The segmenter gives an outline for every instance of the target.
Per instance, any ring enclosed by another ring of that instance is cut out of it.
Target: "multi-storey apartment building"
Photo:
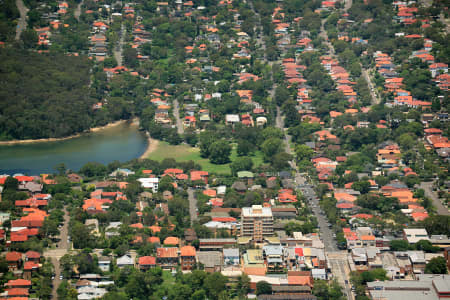
[[[252,237],[253,240],[257,242],[262,242],[264,237],[271,236],[273,235],[273,218],[272,211],[270,207],[263,207],[260,205],[254,205],[251,207],[246,207],[242,208],[241,217],[241,236],[248,237]]]

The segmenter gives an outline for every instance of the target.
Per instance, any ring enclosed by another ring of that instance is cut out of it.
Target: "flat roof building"
[[[241,237],[251,237],[255,241],[262,242],[264,237],[273,235],[273,218],[272,211],[270,207],[263,207],[260,205],[254,205],[251,207],[246,207],[242,208],[241,217]]]

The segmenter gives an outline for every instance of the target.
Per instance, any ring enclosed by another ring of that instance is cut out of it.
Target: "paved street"
[[[79,18],[81,14],[81,7],[83,4],[84,0],[82,0],[77,6],[76,10],[74,11],[74,15],[77,20],[79,20]]]
[[[114,49],[114,58],[116,59],[118,66],[122,66],[122,56],[124,40],[126,32],[126,30],[124,24],[122,24],[121,27],[120,38],[119,43]]]
[[[197,219],[197,200],[196,200],[194,191],[192,188],[188,188],[187,192],[188,192],[189,207],[191,224]]]
[[[176,98],[173,102],[173,113],[176,120],[177,133],[179,134],[183,134],[184,133],[184,129],[182,120],[180,119],[179,108],[179,103],[177,99]]]
[[[375,88],[372,82],[369,74],[367,69],[365,69],[361,64],[362,73],[365,79],[368,84],[369,89],[371,96],[373,105],[374,104],[379,104],[381,100],[375,92]]]
[[[24,4],[22,0],[16,0],[16,5],[19,11],[20,15],[16,29],[16,34],[15,39],[18,40],[19,40],[20,36],[22,31],[26,29],[27,25],[27,14],[29,10]]]
[[[333,275],[340,285],[344,288],[344,292],[347,296],[347,299],[353,300],[354,296],[351,290],[350,278],[349,274],[350,270],[348,263],[348,253],[345,251],[341,251],[339,252],[333,252],[327,254],[329,264]]]
[[[423,182],[423,180],[420,184],[420,188],[425,190],[425,196],[431,199],[432,199],[434,207],[436,207],[437,213],[440,215],[450,215],[449,210],[444,206],[439,198],[438,199],[437,193],[432,190],[432,188],[433,182]]]
[[[59,259],[63,256],[68,252],[70,243],[68,241],[68,226],[70,217],[66,209],[64,209],[65,214],[64,217],[64,222],[62,227],[60,230],[60,237],[59,235],[60,240],[57,245],[57,249],[46,250],[43,257],[50,258],[52,263],[54,267],[54,274],[55,274],[53,282],[53,289],[52,293],[53,299],[57,299],[57,289],[61,282],[60,277],[61,273]]]

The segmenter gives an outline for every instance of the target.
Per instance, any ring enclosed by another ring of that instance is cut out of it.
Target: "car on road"
[[[63,275],[60,275],[59,278],[61,280],[63,280]]]

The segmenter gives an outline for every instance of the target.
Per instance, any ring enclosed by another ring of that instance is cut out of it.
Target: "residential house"
[[[145,271],[156,266],[156,257],[150,256],[143,256],[138,258],[138,265],[140,270]]]
[[[125,254],[117,259],[116,263],[119,268],[122,268],[128,266],[134,266],[134,262],[130,254]]]
[[[195,267],[196,261],[196,251],[194,247],[192,246],[185,246],[180,248],[180,261],[182,270],[191,270]]]
[[[179,258],[178,254],[179,250],[177,247],[170,247],[168,248],[157,248],[156,255],[157,253],[156,260],[157,263],[161,268],[166,269],[170,269],[175,268],[178,266]]]
[[[98,265],[101,271],[104,272],[108,272],[110,271],[111,259],[110,257],[101,256],[98,260]]]

